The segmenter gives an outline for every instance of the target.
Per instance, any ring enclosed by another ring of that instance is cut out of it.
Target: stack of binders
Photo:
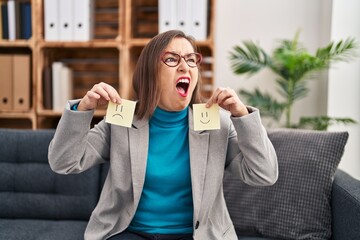
[[[158,0],[159,6],[159,33],[169,30],[176,29],[181,30],[187,34],[193,36],[197,41],[202,41],[207,39],[207,33],[208,25],[207,21],[208,17],[208,0]]]
[[[94,26],[94,0],[44,0],[44,13],[45,41],[88,41],[93,38]]]
[[[32,36],[31,17],[31,2],[28,0],[17,0],[19,1],[11,0],[6,1],[0,1],[0,39],[12,40],[21,39],[28,39]]]
[[[30,109],[30,78],[31,74],[30,67],[30,55],[24,54],[0,54],[0,110],[6,110],[25,111]]]
[[[57,111],[63,111],[66,101],[73,98],[73,70],[67,66],[64,62],[57,61],[52,63],[51,67],[44,69],[43,76],[43,97],[44,95],[43,103],[45,109],[51,109]]]

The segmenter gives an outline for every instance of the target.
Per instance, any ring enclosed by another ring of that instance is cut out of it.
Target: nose
[[[190,68],[186,62],[183,56],[182,58],[181,56],[180,61],[180,62],[178,66],[178,71],[182,72],[186,72],[189,71],[189,67]]]

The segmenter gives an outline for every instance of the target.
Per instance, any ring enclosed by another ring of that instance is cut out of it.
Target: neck
[[[164,127],[175,127],[185,125],[189,124],[188,123],[188,107],[180,111],[173,112],[164,110],[158,107],[157,107],[154,112],[150,120],[150,124],[153,124]]]

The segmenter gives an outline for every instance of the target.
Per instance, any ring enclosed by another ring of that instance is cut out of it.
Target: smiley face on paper
[[[112,102],[109,102],[106,114],[105,122],[126,127],[131,127],[134,115],[135,110],[136,102],[123,99],[121,104],[116,104]]]
[[[204,104],[194,104],[193,107],[194,131],[209,130],[221,129],[220,128],[220,120],[219,107],[217,104],[213,104],[210,108],[206,108]]]

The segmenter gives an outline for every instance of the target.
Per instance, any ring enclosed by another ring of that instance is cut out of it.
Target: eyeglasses
[[[183,58],[189,67],[193,68],[198,66],[201,62],[202,58],[202,55],[198,53],[190,53],[183,56],[180,56],[179,54],[172,52],[164,52],[162,55],[161,59],[167,66],[171,67],[175,67],[179,65],[181,60],[181,58]]]

